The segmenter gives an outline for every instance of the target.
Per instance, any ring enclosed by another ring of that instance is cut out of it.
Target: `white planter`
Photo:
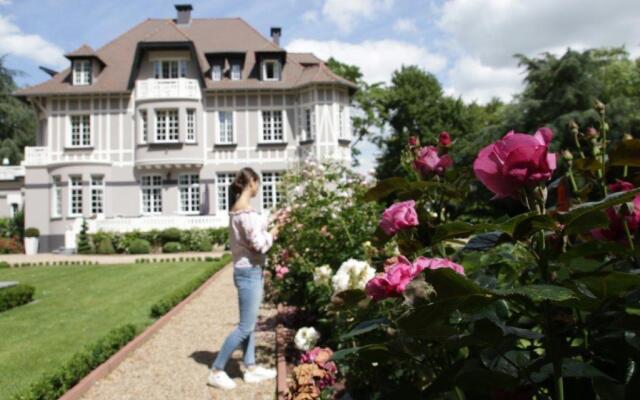
[[[38,237],[28,237],[24,239],[24,244],[25,254],[28,255],[33,255],[38,253],[38,249],[39,239]]]

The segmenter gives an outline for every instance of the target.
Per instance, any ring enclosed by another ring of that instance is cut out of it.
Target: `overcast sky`
[[[392,72],[401,66],[415,64],[436,75],[447,92],[471,101],[486,102],[494,96],[507,100],[522,87],[522,75],[512,55],[516,53],[534,56],[544,52],[563,53],[567,47],[578,49],[601,46],[625,46],[634,57],[640,56],[640,0],[306,0],[202,0],[193,2],[193,17],[242,17],[267,36],[271,26],[281,26],[283,30],[282,44],[289,50],[314,52],[323,59],[333,56],[344,62],[358,65],[369,82],[388,81]],[[97,49],[145,18],[169,18],[175,15],[173,4],[190,1],[140,0],[0,0],[0,54],[6,54],[8,67],[25,72],[17,80],[21,86],[37,83],[47,78],[38,65],[62,70],[69,63],[62,55],[86,43]],[[364,144],[361,170],[369,170],[373,164],[375,149],[371,144]]]

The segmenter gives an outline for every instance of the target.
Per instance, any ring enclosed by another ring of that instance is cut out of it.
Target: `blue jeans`
[[[254,330],[263,293],[263,281],[262,268],[258,266],[248,268],[234,268],[234,283],[238,292],[238,297],[240,321],[236,328],[233,330],[225,340],[212,366],[211,367],[222,371],[225,367],[234,350],[241,344],[243,345],[244,357],[244,362],[245,366],[250,366],[255,364],[255,339]]]

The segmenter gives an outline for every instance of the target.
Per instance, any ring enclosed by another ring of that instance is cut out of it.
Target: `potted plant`
[[[38,253],[38,248],[40,232],[37,228],[30,227],[25,230],[24,239],[24,246],[26,255],[33,255]]]

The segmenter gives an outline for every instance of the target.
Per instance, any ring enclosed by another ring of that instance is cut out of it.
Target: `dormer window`
[[[275,81],[280,80],[281,72],[280,62],[277,60],[264,60],[262,63],[262,79],[266,81]]]
[[[154,77],[157,79],[176,79],[180,77],[186,77],[187,73],[188,61],[186,60],[158,60],[154,62]]]
[[[222,78],[222,66],[218,64],[214,64],[212,67],[212,74],[211,79],[215,81],[220,81]]]
[[[241,66],[239,62],[235,62],[231,64],[231,80],[240,80],[241,78]]]
[[[73,61],[73,85],[87,85],[91,84],[91,61],[84,59],[85,60],[79,59]]]

